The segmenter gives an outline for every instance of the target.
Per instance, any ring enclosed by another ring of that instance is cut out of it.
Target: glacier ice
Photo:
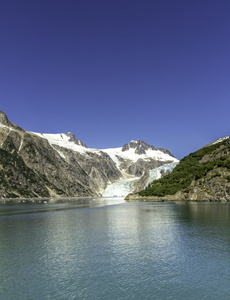
[[[139,180],[139,177],[133,177],[135,178],[121,179],[117,181],[112,184],[108,185],[104,191],[102,196],[105,197],[124,197],[128,194],[134,191],[135,189],[134,183],[138,180]]]
[[[139,177],[133,177],[135,178],[121,179],[107,186],[102,195],[104,197],[124,197],[129,194],[135,191],[135,182],[136,182],[141,178]],[[175,162],[171,163],[165,164],[157,168],[150,170],[149,175],[148,181],[146,183],[145,187],[149,185],[152,181],[156,180],[162,177],[162,172],[170,171],[170,172],[175,168],[178,163],[179,162]]]
[[[150,170],[149,175],[149,177],[145,187],[149,185],[152,181],[156,180],[162,177],[162,172],[166,172],[169,171],[171,172],[176,166],[179,162],[173,162],[171,163],[165,164],[157,168]]]

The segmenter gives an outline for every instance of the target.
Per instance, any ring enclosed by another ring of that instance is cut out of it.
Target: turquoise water
[[[226,203],[169,204],[165,203],[128,203],[122,202],[115,205],[109,205],[114,200],[99,199],[51,204],[25,204],[0,206],[0,299],[136,299],[184,299],[229,299],[230,295],[229,273],[230,269],[230,205]]]

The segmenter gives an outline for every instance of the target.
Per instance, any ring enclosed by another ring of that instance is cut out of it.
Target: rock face
[[[7,116],[6,115],[3,111],[0,111],[0,124],[7,126],[9,125],[9,121]]]
[[[1,149],[0,163],[1,175],[0,198],[25,197],[74,196],[95,195],[89,186],[93,186],[93,184],[85,171],[81,168],[79,164],[71,165],[64,161],[58,154],[49,144],[46,140],[38,137],[26,132],[20,132],[8,129],[9,128],[1,128]]]
[[[72,132],[57,134],[49,134],[35,133],[26,131],[9,121],[4,112],[0,111],[0,198],[31,197],[66,197],[89,196],[101,196],[107,186],[123,178],[131,178],[137,176],[141,179],[137,185],[136,190],[143,189],[148,179],[148,172],[152,169],[160,166],[166,163],[177,161],[168,150],[154,147],[149,145],[142,141],[133,141],[122,148],[109,149],[105,150],[90,149],[81,141],[76,138]]]
[[[108,182],[113,182],[117,180],[122,176],[119,170],[117,169],[115,164],[109,156],[105,153],[101,151],[93,151],[87,150],[89,151],[83,152],[74,151],[70,149],[61,147],[56,145],[53,145],[54,148],[60,151],[64,156],[67,163],[72,166],[79,165],[85,172],[90,179],[89,184],[92,191],[96,191],[96,195],[100,196],[106,187]]]
[[[128,195],[125,199],[130,200],[146,199],[152,201],[182,200],[185,201],[230,201],[230,137],[222,138],[204,147],[184,158],[172,172],[170,176],[164,178],[153,182],[151,186],[145,190],[135,194]],[[169,192],[175,190],[176,186],[178,186],[177,192],[173,193]],[[169,193],[163,193],[167,188]]]

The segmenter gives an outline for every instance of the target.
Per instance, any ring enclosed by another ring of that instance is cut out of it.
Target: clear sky
[[[119,147],[133,139],[141,139],[154,146],[167,148],[179,159],[217,138],[230,135],[230,0],[224,0],[51,0],[1,0],[0,16],[0,110],[4,111],[10,120],[26,130],[47,133],[72,132],[89,147],[101,148]]]

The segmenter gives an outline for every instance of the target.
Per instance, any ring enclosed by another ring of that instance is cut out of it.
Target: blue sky
[[[71,131],[89,147],[98,148],[119,147],[133,139],[141,139],[154,146],[167,148],[179,159],[208,143],[220,137],[229,135],[230,87],[230,0],[222,0],[69,0],[65,1],[35,0],[2,0],[0,14],[0,109],[6,113],[11,121],[27,130],[38,132],[54,133]]]

